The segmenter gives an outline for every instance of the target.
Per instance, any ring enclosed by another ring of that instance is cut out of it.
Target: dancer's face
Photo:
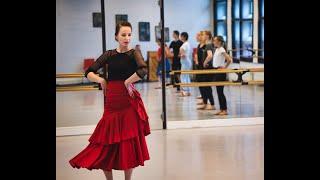
[[[116,37],[117,40],[120,45],[120,46],[124,47],[128,47],[129,44],[131,39],[131,28],[126,26],[122,26],[119,31],[119,32]]]
[[[174,33],[173,34],[173,38],[175,39],[179,39],[179,36]]]
[[[219,41],[216,37],[213,39],[213,43],[215,47],[220,47],[221,45],[221,41]]]
[[[184,37],[180,35],[180,39],[183,43],[184,42],[186,41]]]
[[[206,41],[206,37],[205,33],[201,33],[200,36],[200,42],[205,43]]]

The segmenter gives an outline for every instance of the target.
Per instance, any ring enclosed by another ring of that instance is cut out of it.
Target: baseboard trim
[[[215,119],[197,120],[175,121],[167,121],[167,129],[175,129],[194,128],[214,127],[233,126],[241,126],[256,125],[260,125],[264,124],[264,117],[252,117],[248,118],[235,118]],[[87,126],[80,126],[64,127],[60,127],[56,128],[56,135],[57,137],[62,136],[83,135],[87,135],[92,134],[96,126],[97,125],[89,125]]]
[[[234,126],[239,126],[258,125],[263,125],[264,123],[264,117],[249,117],[247,118],[233,118],[215,119],[197,120],[177,121],[167,121],[167,129],[173,129],[190,128],[194,128],[213,127]]]

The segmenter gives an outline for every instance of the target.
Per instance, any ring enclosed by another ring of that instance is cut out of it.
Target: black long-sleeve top
[[[109,50],[104,53],[87,69],[85,73],[85,78],[89,74],[87,73],[92,72],[96,73],[99,69],[105,66],[107,70],[108,76],[108,81],[113,80],[125,80],[130,77],[130,76],[136,72],[138,76],[142,79],[147,73],[147,66],[139,50],[132,49],[128,51],[123,53],[120,53],[115,49],[111,50]]]
[[[212,55],[214,54],[215,50],[213,45],[211,44],[206,44],[201,47],[200,48],[200,43],[197,48],[197,53],[199,65],[198,64],[199,69],[211,69],[212,67],[212,61],[209,61],[208,64],[209,66],[205,68],[204,66],[203,68],[203,64],[208,55],[207,51],[209,50],[212,51]]]

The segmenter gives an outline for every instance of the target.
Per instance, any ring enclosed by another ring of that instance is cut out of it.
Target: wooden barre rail
[[[66,87],[60,88],[62,87],[57,87],[56,90],[56,92],[72,91],[86,91],[95,90],[99,90],[99,88],[97,87]]]
[[[185,83],[178,83],[175,85],[182,87],[197,87],[214,86],[228,86],[235,85],[233,86],[248,85],[263,85],[264,83],[264,81],[256,81],[240,82],[223,81],[218,81],[220,82],[201,82]]]
[[[237,73],[254,72],[264,72],[264,68],[243,68],[239,69],[215,69],[197,70],[175,70],[170,72],[171,75],[178,73],[183,74],[213,74],[230,73]]]
[[[84,74],[85,73],[62,73],[60,74],[56,74],[56,78],[81,78],[85,77]],[[100,74],[95,74],[98,75]]]
[[[69,88],[86,88],[97,87],[100,85],[96,84],[98,85],[85,85],[71,86],[56,86],[56,88],[62,88],[60,89]]]

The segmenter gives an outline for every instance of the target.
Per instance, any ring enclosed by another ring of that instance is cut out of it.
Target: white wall
[[[95,57],[99,55],[102,51],[101,36],[101,28],[92,28],[92,12],[100,12],[100,0],[56,0],[56,73],[69,73],[82,72],[83,63],[83,59],[87,57]]]
[[[158,48],[155,42],[155,27],[160,23],[160,8],[158,5],[158,0],[137,0],[133,1],[123,0],[106,0],[106,29],[107,39],[112,40],[107,42],[107,49],[117,47],[117,42],[114,40],[115,14],[128,14],[128,21],[133,25],[133,32],[132,47],[136,44],[140,44],[142,49],[143,56],[146,58],[146,51],[155,50]],[[189,33],[191,46],[196,47],[195,35],[198,31],[206,29],[211,30],[213,29],[213,25],[212,0],[164,0],[165,27],[169,27],[170,40],[172,40],[171,34],[173,30],[177,30],[181,32],[185,31]],[[138,21],[150,22],[150,42],[139,42],[138,31]]]
[[[89,57],[97,58],[100,54],[102,50],[101,35],[101,28],[92,28],[92,12],[100,12],[100,0],[56,0],[56,54],[57,60],[56,69],[57,73],[65,73],[82,72],[83,59]],[[143,55],[146,59],[146,52],[157,50],[157,45],[155,39],[154,27],[159,24],[160,18],[160,9],[158,5],[158,0],[105,0],[106,24],[106,41],[107,49],[111,49],[116,47],[118,43],[114,40],[115,22],[115,14],[128,14],[128,21],[133,25],[133,33],[132,46],[140,43]],[[212,0],[164,0],[165,14],[165,26],[169,28],[170,37],[173,30],[185,31],[188,32],[191,46],[196,47],[195,36],[196,32],[203,30],[213,30],[213,21]],[[138,23],[139,21],[150,22],[150,42],[139,42],[138,31]]]

